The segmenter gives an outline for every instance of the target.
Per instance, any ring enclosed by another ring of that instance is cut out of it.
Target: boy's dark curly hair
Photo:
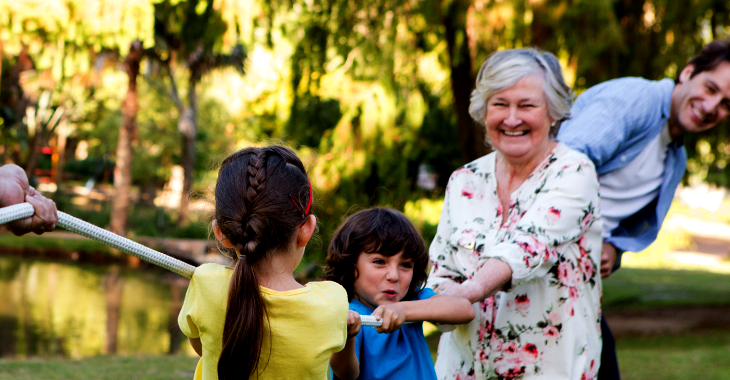
[[[357,212],[348,218],[336,231],[329,246],[326,261],[327,265],[324,275],[326,280],[330,280],[338,283],[346,289],[350,301],[354,296],[354,282],[357,276],[356,265],[360,253],[377,253],[389,257],[404,251],[403,257],[412,259],[414,266],[413,275],[408,292],[403,300],[412,300],[421,289],[427,277],[427,267],[429,259],[423,239],[413,225],[403,213],[390,208],[372,208]]]

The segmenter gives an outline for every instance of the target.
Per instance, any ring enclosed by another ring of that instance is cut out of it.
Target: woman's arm
[[[399,329],[404,322],[414,322],[427,321],[439,323],[454,324],[469,323],[474,317],[474,311],[470,302],[465,298],[443,295],[435,295],[427,299],[412,301],[406,301],[383,305],[379,306],[372,314],[372,315],[383,320],[383,324],[375,329],[380,333],[389,333]]]
[[[495,294],[511,281],[512,271],[509,265],[502,261],[497,259],[488,259],[482,267],[478,269],[472,279],[468,280],[461,284],[454,284],[444,289],[439,294],[446,296],[452,296],[465,298],[471,303],[477,303]],[[452,322],[441,322],[444,323],[454,323]]]
[[[348,330],[348,336],[346,344],[343,350],[332,355],[330,359],[330,366],[334,374],[341,380],[356,380],[359,376],[359,361],[355,349],[356,337],[360,330],[360,318],[357,312],[349,310],[347,322]]]

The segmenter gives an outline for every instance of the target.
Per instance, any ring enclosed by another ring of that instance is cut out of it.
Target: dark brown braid
[[[246,203],[249,209],[253,209],[253,206],[259,193],[263,192],[265,188],[266,175],[265,162],[265,151],[261,149],[254,154],[251,154],[247,169],[249,186],[246,192]],[[251,213],[242,225],[243,229],[243,238],[249,241],[243,245],[238,245],[239,252],[244,255],[248,255],[247,258],[251,264],[255,262],[260,258],[255,254],[258,246],[258,241],[256,231],[260,226],[255,214]]]
[[[225,237],[236,247],[241,258],[233,257],[236,261],[230,284],[223,335],[223,346],[218,365],[218,375],[221,380],[248,378],[264,370],[259,365],[264,332],[265,303],[260,293],[255,269],[261,261],[270,255],[289,251],[302,219],[302,213],[292,204],[291,195],[304,205],[309,201],[309,185],[305,168],[295,153],[286,147],[271,146],[263,148],[248,148],[232,154],[223,161],[216,186],[216,221]]]

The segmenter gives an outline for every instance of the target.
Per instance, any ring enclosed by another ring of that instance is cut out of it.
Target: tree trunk
[[[192,191],[192,186],[194,174],[195,158],[196,133],[197,129],[196,123],[197,115],[197,102],[195,93],[197,82],[192,78],[189,83],[188,96],[189,102],[188,107],[183,108],[178,124],[178,128],[182,136],[183,160],[182,164],[184,176],[183,181],[183,186],[180,203],[177,225],[180,227],[185,227],[189,225],[189,202]]]
[[[122,124],[120,129],[114,174],[114,197],[112,201],[112,209],[110,225],[111,232],[121,235],[125,235],[128,216],[128,208],[130,201],[130,195],[132,179],[132,143],[136,134],[136,116],[139,109],[137,91],[137,80],[142,52],[142,44],[138,40],[131,44],[129,53],[125,61],[125,69],[128,75],[128,89],[125,99],[122,104]]]
[[[35,113],[31,113],[29,112],[27,117],[29,126],[29,131],[32,129],[34,130],[33,136],[30,141],[28,155],[24,169],[29,180],[33,178],[35,170],[38,164],[38,152],[42,147],[43,134],[41,125],[35,125]],[[32,122],[35,128],[30,128]]]
[[[462,156],[462,160],[465,164],[488,153],[489,149],[485,146],[485,129],[475,123],[469,114],[470,94],[473,89],[474,81],[466,28],[466,16],[469,4],[462,0],[455,0],[450,4],[443,21],[449,54],[451,87],[454,98],[454,107],[457,117],[459,140]]]
[[[64,173],[63,172],[63,168],[65,164],[65,157],[68,133],[67,128],[67,121],[64,117],[60,122],[57,129],[57,138],[56,151],[53,158],[53,164],[55,167],[52,173],[55,173],[56,187],[56,191],[54,199],[59,202],[63,194],[63,190],[62,186]]]

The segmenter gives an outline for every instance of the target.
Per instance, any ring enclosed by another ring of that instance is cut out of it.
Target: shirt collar
[[[668,120],[670,116],[670,112],[672,95],[674,89],[676,85],[672,79],[666,78],[661,81],[662,87],[666,92],[664,97],[662,101],[662,114],[664,119]]]
[[[667,146],[675,149],[681,148],[684,144],[684,136],[680,136],[675,139],[671,141]]]

